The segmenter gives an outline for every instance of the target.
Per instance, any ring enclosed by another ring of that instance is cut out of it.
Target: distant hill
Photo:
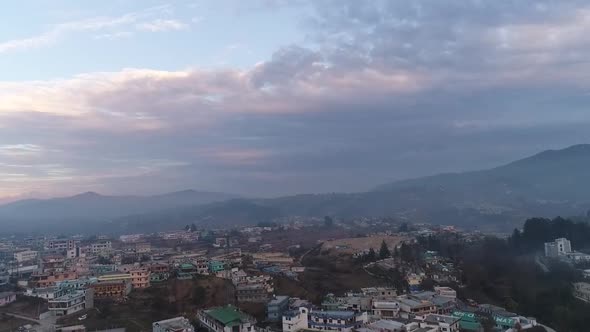
[[[88,192],[69,197],[46,199],[28,199],[0,205],[0,226],[5,230],[25,230],[34,225],[38,228],[44,229],[56,226],[89,226],[91,221],[102,222],[133,214],[146,213],[187,206],[194,206],[233,199],[239,196],[230,194],[213,192],[204,192],[192,190],[185,190],[161,195],[145,196],[107,196],[92,192]]]
[[[244,214],[234,222],[255,223],[269,216],[334,216],[344,218],[367,216],[392,216],[402,220],[440,224],[451,224],[471,228],[506,231],[521,224],[526,218],[534,216],[576,215],[585,214],[590,207],[590,145],[577,145],[561,150],[551,150],[489,170],[442,174],[384,184],[368,192],[344,194],[309,194],[267,199],[249,200],[248,209],[258,213]],[[210,221],[215,220],[222,222],[236,207],[233,201],[213,205],[207,214],[203,211],[209,206],[203,206],[190,212],[185,210],[184,220]],[[147,225],[154,220],[145,219]],[[160,214],[162,220],[167,219]],[[135,222],[141,222],[140,217]]]
[[[458,173],[450,173],[393,182],[379,186],[372,191],[357,193],[309,194],[266,199],[235,199],[234,195],[188,191],[148,197],[130,196],[102,196],[95,193],[86,193],[71,197],[46,200],[26,200],[0,206],[0,226],[13,225],[15,220],[35,220],[43,225],[52,224],[64,226],[86,220],[103,221],[92,225],[107,225],[109,230],[120,232],[137,231],[151,231],[181,227],[192,222],[205,226],[214,227],[254,224],[283,216],[331,216],[345,218],[368,216],[390,216],[404,221],[459,225],[468,228],[508,231],[533,216],[566,216],[586,214],[590,207],[590,145],[577,145],[561,150],[550,150],[498,167],[486,170]]]

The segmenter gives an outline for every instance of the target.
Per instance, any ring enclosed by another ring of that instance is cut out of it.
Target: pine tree
[[[384,259],[390,257],[391,255],[390,251],[385,241],[383,240],[381,245],[379,253],[379,257],[380,259]]]

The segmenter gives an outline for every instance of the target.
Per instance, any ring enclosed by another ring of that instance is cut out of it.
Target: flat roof
[[[268,302],[268,305],[277,305],[285,301],[287,301],[289,300],[289,296],[276,296]]]
[[[207,310],[204,312],[216,320],[220,322],[224,325],[229,325],[236,322],[240,322],[246,316],[234,307],[227,306],[229,307],[224,307]]]
[[[325,317],[331,317],[346,318],[350,318],[355,317],[356,313],[352,311],[315,311],[311,312],[311,315]]]

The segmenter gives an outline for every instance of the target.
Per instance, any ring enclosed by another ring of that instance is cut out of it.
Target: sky
[[[439,173],[481,169],[496,166],[545,150],[590,142],[590,37],[590,5],[587,1],[397,0],[256,0],[178,1],[122,0],[88,1],[54,0],[23,0],[4,3],[0,18],[0,203],[26,197],[51,197],[93,191],[108,194],[153,194],[185,189],[217,191],[264,197],[301,193],[365,191],[385,182]]]

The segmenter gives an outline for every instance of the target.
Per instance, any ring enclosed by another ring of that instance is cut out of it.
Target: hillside
[[[41,200],[42,199],[30,199],[18,201],[0,206],[0,224],[4,230],[13,231],[28,230],[33,224],[38,229],[46,230],[54,226],[72,227],[80,225],[80,230],[94,222],[101,222],[129,215],[154,212],[187,206],[196,206],[236,198],[236,195],[212,192],[203,192],[192,190],[185,190],[161,195],[145,196],[106,196],[91,192],[82,193],[74,196]]]
[[[111,228],[121,232],[142,230],[146,231],[180,227],[188,223],[198,223],[204,226],[213,227],[253,224],[283,216],[333,216],[343,218],[366,216],[391,216],[401,220],[455,225],[486,230],[510,230],[529,217],[561,215],[565,216],[585,214],[590,208],[590,145],[578,145],[560,150],[550,150],[492,169],[460,173],[450,173],[400,181],[382,185],[368,192],[357,193],[309,194],[266,199],[232,199],[231,195],[188,191],[149,197],[112,197],[88,193],[66,198],[47,200],[28,200],[0,206],[0,219],[5,216],[34,217],[40,220],[63,218],[70,220],[77,218],[107,219]]]

